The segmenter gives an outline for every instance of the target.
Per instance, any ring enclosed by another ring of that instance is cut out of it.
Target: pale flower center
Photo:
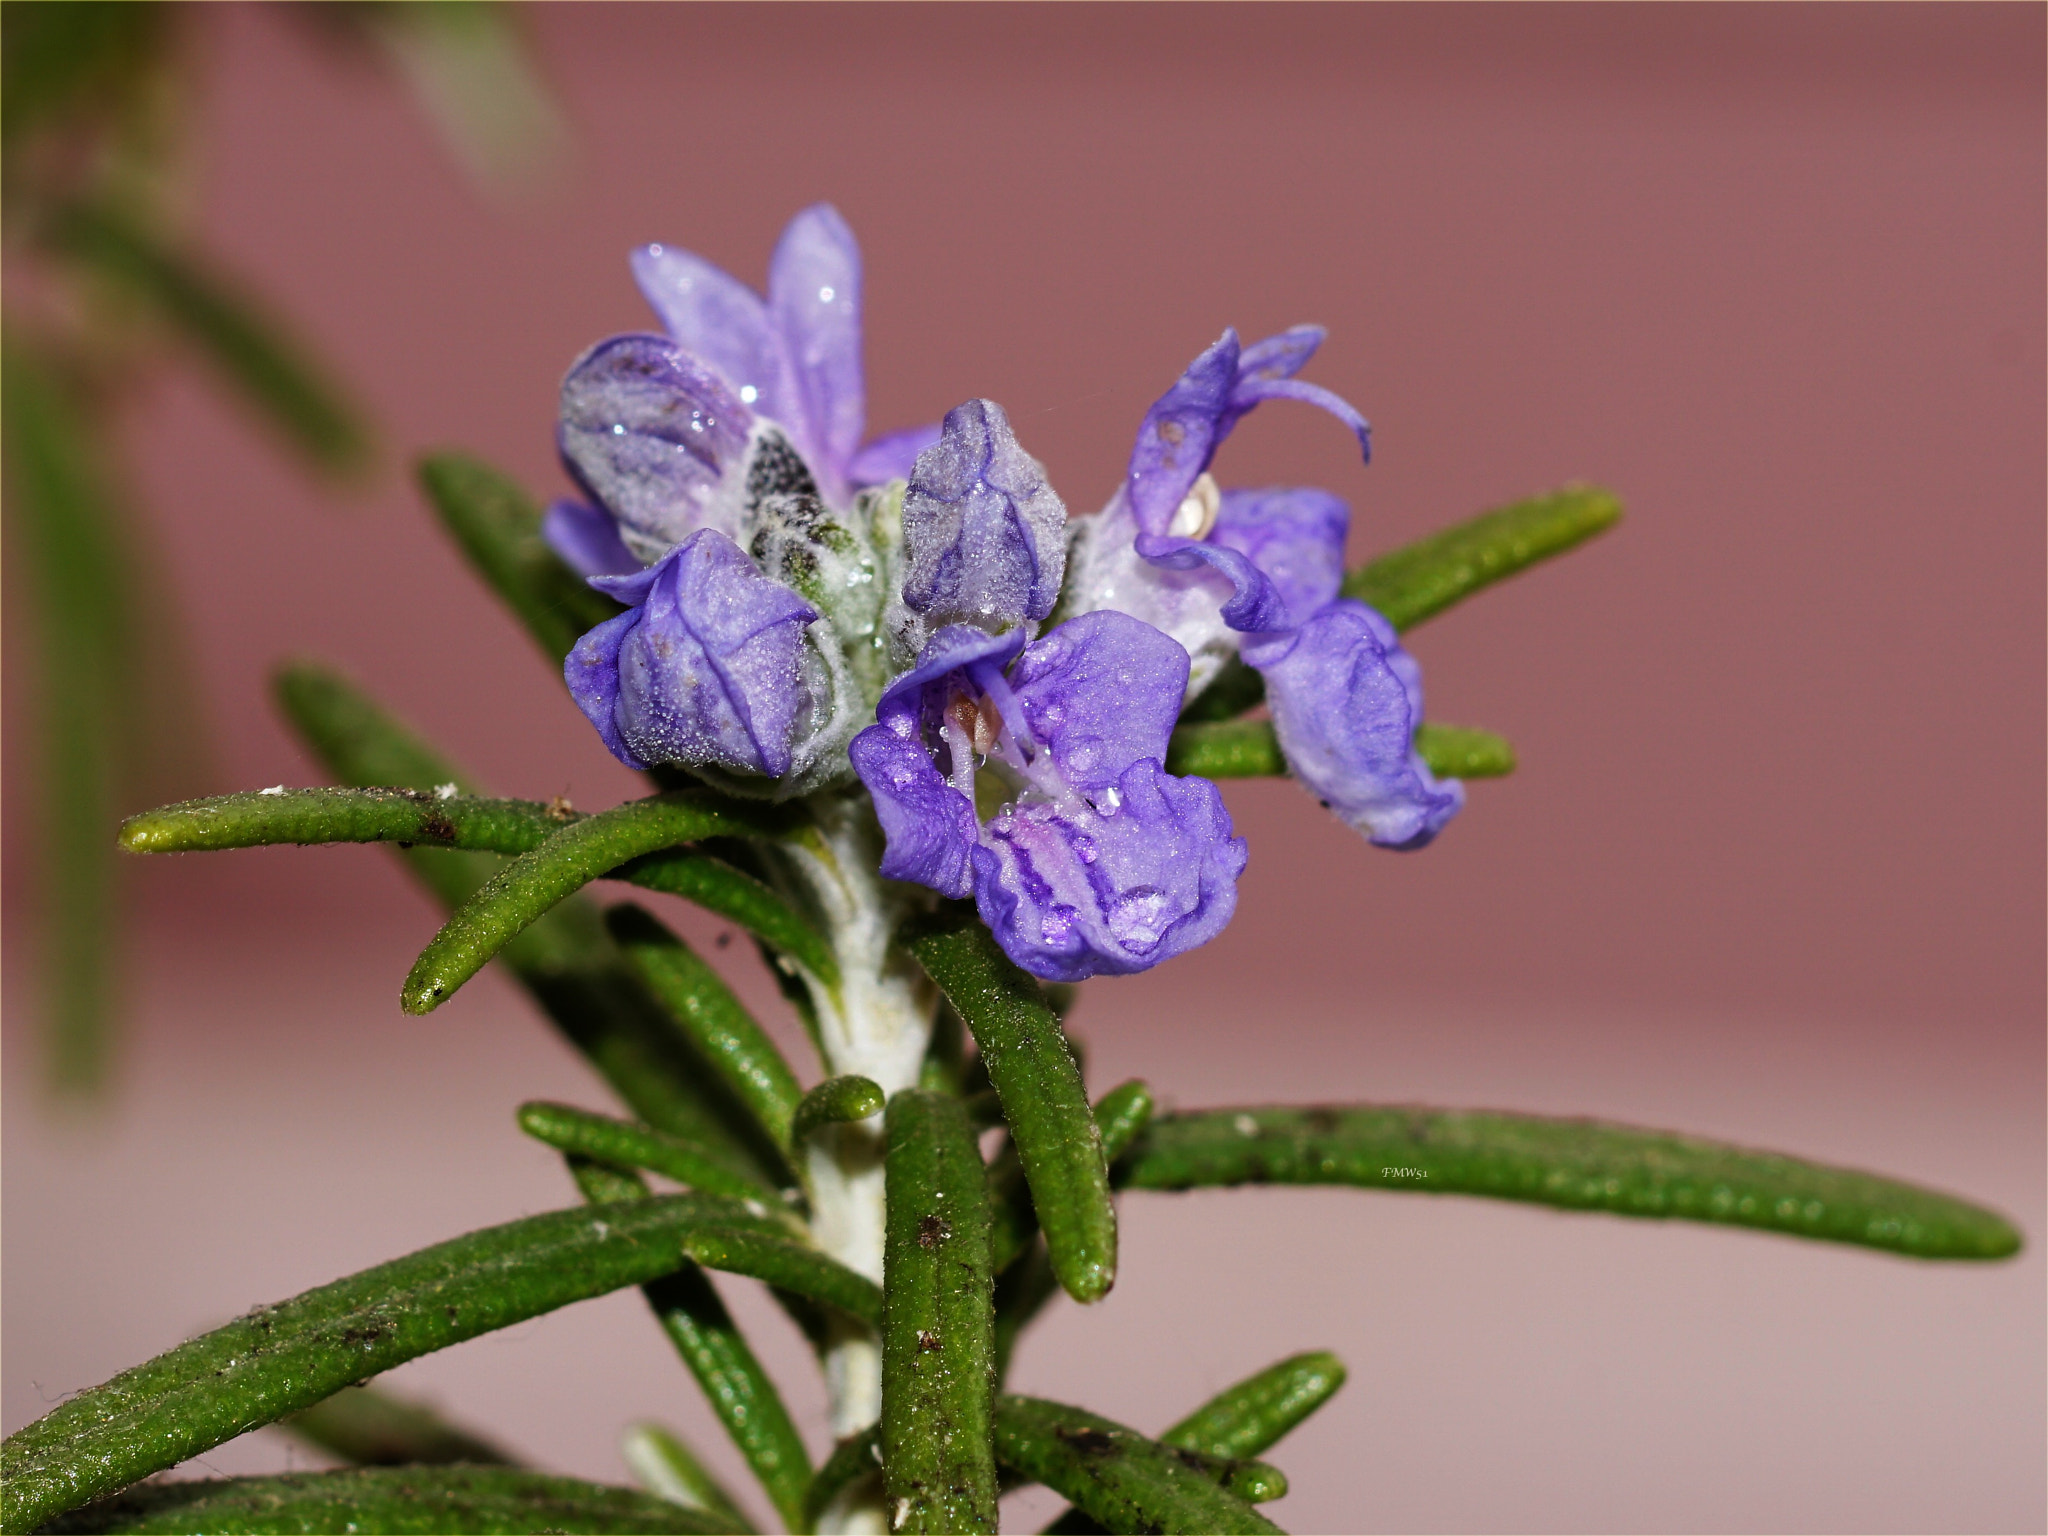
[[[1205,472],[1196,479],[1189,493],[1173,514],[1167,532],[1173,536],[1199,540],[1205,538],[1214,526],[1220,507],[1220,490],[1210,473]]]

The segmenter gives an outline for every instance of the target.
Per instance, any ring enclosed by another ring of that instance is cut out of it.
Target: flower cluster
[[[863,786],[886,838],[880,874],[974,902],[1007,953],[1030,972],[1055,981],[1142,970],[1213,937],[1229,921],[1246,852],[1213,783],[1165,771],[1169,738],[1182,710],[1235,655],[1262,675],[1275,732],[1293,774],[1345,821],[1384,847],[1421,847],[1458,811],[1462,786],[1433,777],[1412,746],[1423,708],[1419,672],[1383,617],[1339,593],[1348,508],[1318,489],[1222,490],[1208,471],[1236,422],[1266,400],[1293,399],[1328,410],[1368,445],[1367,423],[1338,396],[1298,378],[1324,333],[1300,326],[1246,347],[1228,330],[1153,405],[1140,425],[1126,477],[1101,512],[1073,518],[993,400],[962,403],[942,423],[865,441],[858,246],[837,212],[822,204],[796,216],[773,253],[766,299],[697,255],[655,244],[633,254],[633,272],[665,331],[607,339],[575,362],[562,387],[559,451],[588,502],[557,502],[544,525],[552,547],[627,609],[582,637],[565,664],[569,690],[616,757],[637,768],[676,764],[729,791],[779,798]]]

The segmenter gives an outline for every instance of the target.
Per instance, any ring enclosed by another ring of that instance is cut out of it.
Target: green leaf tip
[[[1733,1225],[1941,1260],[1996,1260],[2018,1253],[2022,1236],[2003,1215],[1952,1196],[1871,1174],[1669,1133],[1596,1121],[1413,1106],[1347,1106],[1224,1109],[1159,1117],[1116,1169],[1124,1187],[1169,1190],[1249,1184],[1342,1185],[1497,1198],[1621,1215]]]
[[[1574,548],[1617,524],[1623,512],[1614,494],[1594,486],[1572,485],[1499,508],[1376,558],[1344,579],[1341,594],[1367,602],[1399,630],[1409,629],[1491,585]]]
[[[952,908],[905,932],[903,940],[969,1026],[1010,1128],[1054,1268],[1064,1290],[1084,1304],[1101,1299],[1115,1283],[1116,1224],[1099,1129],[1090,1110],[1079,1069],[1058,1020],[1036,981],[1010,961],[971,909]]]
[[[759,1182],[750,1172],[733,1164],[718,1149],[650,1127],[548,1101],[530,1101],[520,1106],[516,1117],[521,1131],[553,1148],[617,1167],[651,1170],[698,1192],[743,1202],[754,1215],[796,1222],[786,1209],[780,1192]]]
[[[1221,1457],[1253,1457],[1270,1448],[1332,1397],[1346,1381],[1346,1368],[1333,1353],[1318,1351],[1291,1356],[1228,1387],[1171,1427],[1160,1437],[1162,1443]]]
[[[880,1086],[867,1077],[850,1074],[827,1080],[809,1091],[798,1105],[789,1133],[792,1150],[799,1150],[815,1132],[830,1124],[858,1122],[882,1113],[888,1100]]]

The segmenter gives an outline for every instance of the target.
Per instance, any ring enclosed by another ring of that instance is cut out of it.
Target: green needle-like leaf
[[[573,1046],[583,1054],[638,1118],[664,1131],[721,1148],[728,1160],[755,1171],[763,1183],[778,1183],[781,1153],[757,1128],[743,1106],[722,1091],[714,1073],[628,968],[591,903],[579,897],[561,903],[504,947],[502,959]],[[281,709],[317,760],[338,779],[353,786],[389,785],[426,792],[452,782],[464,796],[477,793],[469,777],[339,675],[313,665],[286,668],[275,680]],[[503,864],[491,855],[417,846],[397,854],[439,902],[452,909],[476,892]]]
[[[656,794],[565,825],[536,850],[512,860],[458,908],[414,964],[401,991],[401,1007],[410,1014],[432,1012],[520,932],[588,883],[634,858],[729,831],[729,817],[692,792]]]
[[[647,1422],[633,1425],[622,1440],[621,1453],[630,1470],[650,1493],[671,1503],[702,1512],[729,1531],[749,1534],[753,1529],[729,1493],[682,1440],[663,1425]]]
[[[1289,1357],[1225,1389],[1161,1435],[1163,1444],[1230,1458],[1252,1457],[1263,1453],[1313,1413],[1343,1385],[1347,1372],[1336,1356],[1327,1352],[1310,1352]]]
[[[1046,1240],[1053,1267],[1066,1291],[1084,1303],[1100,1299],[1113,1286],[1116,1264],[1116,1227],[1098,1129],[1087,1102],[1081,1076],[1058,1021],[1034,980],[1013,964],[973,913],[956,908],[906,937],[908,946],[970,1027],[989,1078],[999,1097]]]
[[[815,1530],[821,1516],[834,1499],[863,1479],[878,1476],[880,1471],[880,1427],[873,1427],[840,1441],[827,1461],[816,1473],[805,1499],[803,1530]]]
[[[1506,776],[1514,771],[1518,762],[1513,747],[1505,738],[1486,730],[1424,721],[1416,728],[1414,748],[1433,773],[1439,776],[1469,779]]]
[[[995,1453],[1005,1467],[1054,1489],[1107,1530],[1177,1533],[1275,1532],[1279,1529],[1242,1499],[1219,1485],[1204,1457],[1162,1445],[1112,1421],[1072,1407],[1035,1398],[1004,1396],[996,1402]]]
[[[684,1263],[678,1270],[644,1286],[642,1290],[662,1327],[777,1510],[793,1530],[801,1530],[802,1501],[811,1481],[810,1459],[771,1377],[764,1371],[710,1282],[695,1263]],[[584,1198],[598,1204],[649,1199],[648,1189],[639,1175],[572,1155],[567,1162]]]
[[[987,1171],[994,1211],[992,1250],[995,1272],[1001,1274],[1018,1259],[1039,1228],[1038,1220],[1013,1142],[1005,1147]],[[1113,1166],[1152,1118],[1155,1102],[1147,1084],[1135,1078],[1109,1091],[1093,1108],[1092,1115],[1100,1136],[1105,1162]]]
[[[869,1326],[879,1326],[883,1313],[882,1289],[862,1275],[814,1249],[766,1231],[735,1226],[694,1231],[684,1245],[689,1256],[705,1267],[760,1279],[771,1286],[836,1309]]]
[[[779,1193],[728,1162],[717,1150],[655,1129],[557,1103],[534,1100],[521,1105],[516,1115],[522,1131],[556,1149],[617,1166],[651,1170],[700,1192],[759,1206],[757,1213],[794,1223]]]
[[[1620,502],[1610,493],[1593,486],[1571,486],[1497,509],[1379,557],[1346,577],[1341,592],[1376,609],[1398,630],[1407,630],[1492,584],[1567,551],[1613,526],[1621,516]]]
[[[711,1224],[746,1227],[754,1221],[729,1202],[679,1195],[545,1214],[466,1235],[255,1311],[80,1394],[0,1444],[5,1529],[28,1531],[56,1515],[307,1406],[351,1384],[428,1353],[584,1299],[657,1278],[679,1266],[686,1236]]]
[[[53,249],[140,300],[175,328],[303,457],[322,470],[347,474],[362,470],[370,456],[369,433],[360,413],[276,319],[264,314],[232,281],[191,255],[174,250],[127,215],[106,204],[71,203],[54,216],[45,234]]]
[[[47,1526],[51,1533],[215,1533],[219,1536],[253,1536],[257,1533],[371,1531],[401,1536],[548,1531],[570,1533],[741,1533],[748,1528],[632,1490],[507,1468],[454,1466],[446,1467],[375,1467],[225,1480],[151,1484]]]
[[[1421,1105],[1222,1109],[1155,1119],[1117,1170],[1120,1186],[1168,1190],[1253,1183],[1341,1185],[1477,1195],[1625,1215],[1730,1224],[1938,1259],[1998,1259],[2019,1251],[2021,1234],[1999,1214],[1948,1195],[1864,1173],[1662,1132],[1586,1120],[1432,1109]]]
[[[158,808],[129,818],[121,827],[122,846],[135,853],[213,851],[287,843],[388,842],[517,856],[534,851],[563,828],[589,819],[565,805],[474,796],[449,779],[431,791],[405,788],[273,789],[210,797]],[[605,873],[606,877],[681,896],[734,921],[828,977],[834,974],[830,951],[816,929],[764,883],[717,858],[693,849],[673,849],[638,858]],[[697,799],[709,820],[731,836],[775,835],[786,819],[701,793]]]
[[[1270,720],[1256,719],[1179,725],[1171,735],[1165,769],[1171,774],[1215,779],[1286,775],[1288,768]]]
[[[442,522],[489,587],[520,620],[558,670],[578,637],[622,611],[620,605],[592,588],[554,554],[541,537],[541,512],[515,481],[480,461],[459,453],[440,453],[423,458],[416,469],[421,487]]]
[[[374,1466],[467,1464],[512,1465],[513,1459],[487,1440],[449,1424],[430,1409],[370,1387],[349,1387],[279,1422],[279,1427],[312,1446],[353,1464]]]
[[[791,1131],[791,1148],[799,1150],[812,1134],[825,1125],[856,1122],[883,1112],[887,1101],[882,1089],[870,1079],[854,1073],[826,1080],[806,1094],[796,1110]]]
[[[1342,1385],[1346,1372],[1335,1356],[1321,1352],[1294,1356],[1225,1389],[1159,1437],[1163,1446],[1213,1459],[1203,1467],[1225,1489],[1255,1504],[1286,1496],[1286,1477],[1265,1463],[1248,1459],[1266,1450],[1317,1409]],[[1080,1510],[1071,1509],[1045,1529],[1049,1536],[1084,1536],[1104,1529]]]
[[[803,1094],[797,1079],[773,1041],[723,981],[684,941],[642,908],[628,904],[610,909],[605,916],[610,933],[644,985],[720,1074],[736,1097],[749,1108],[770,1140],[779,1147],[789,1147],[793,1120]]]
[[[886,1119],[886,1229],[881,1432],[885,1493],[894,1532],[996,1531],[998,1489],[990,1442],[994,1390],[989,1191],[973,1130],[956,1098],[908,1088],[889,1100]]]
[[[1259,719],[1180,725],[1171,736],[1166,767],[1170,773],[1215,779],[1283,775],[1289,772],[1271,720]],[[1425,722],[1416,729],[1414,748],[1435,774],[1464,778],[1499,777],[1512,772],[1517,763],[1513,749],[1504,738],[1484,730]]]

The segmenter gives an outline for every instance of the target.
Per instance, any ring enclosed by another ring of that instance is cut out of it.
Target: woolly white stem
[[[876,872],[880,851],[879,830],[866,803],[815,801],[821,836],[816,846],[794,846],[789,853],[816,904],[839,966],[839,987],[810,986],[821,1046],[832,1075],[859,1074],[874,1080],[887,1095],[915,1085],[929,1044],[936,1001],[932,987],[915,968],[890,955],[889,940],[904,912]],[[880,1284],[883,1278],[885,1203],[880,1121],[830,1127],[815,1136],[807,1153],[813,1236],[822,1251]],[[832,1432],[840,1439],[877,1423],[881,1406],[880,1345],[872,1330],[843,1320],[835,1323],[824,1361]],[[882,1532],[887,1528],[882,1509],[870,1499],[836,1500],[818,1527],[825,1532]]]

